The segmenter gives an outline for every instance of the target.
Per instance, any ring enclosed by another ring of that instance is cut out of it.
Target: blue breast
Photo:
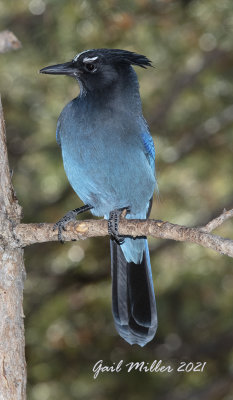
[[[154,160],[153,141],[149,133],[142,134],[142,119],[133,119],[131,114],[124,112],[118,113],[114,110],[107,108],[101,111],[101,119],[97,110],[92,110],[89,104],[83,104],[78,97],[67,105],[59,118],[57,133],[57,140],[61,144],[64,166],[68,178],[73,188],[83,202],[93,206],[93,214],[100,216],[108,216],[109,212],[115,209],[130,206],[132,215],[141,215],[141,218],[145,218],[150,198],[152,197],[155,187],[155,178],[151,160]]]

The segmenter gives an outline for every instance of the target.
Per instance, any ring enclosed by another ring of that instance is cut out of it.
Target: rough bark
[[[224,211],[219,217],[209,222],[206,226],[193,228],[178,225],[167,222],[154,220],[131,220],[121,219],[119,226],[119,231],[120,235],[129,235],[134,237],[139,236],[151,236],[156,238],[169,239],[195,243],[214,250],[220,253],[233,257],[233,240],[214,235],[209,233],[218,227],[225,221],[233,216],[233,209],[228,211]],[[18,241],[18,246],[24,247],[33,244],[58,240],[57,231],[53,231],[53,224],[41,223],[37,224],[18,224],[14,229],[15,237]],[[84,239],[88,237],[104,236],[108,235],[107,220],[87,220],[68,224],[63,234],[64,241]]]
[[[2,107],[0,102],[0,189],[0,288],[0,389],[0,400],[22,400],[26,399],[26,366],[24,353],[25,341],[24,343],[23,302],[23,284],[25,276],[23,257],[23,249],[18,247],[13,228],[20,222],[21,212],[21,207],[19,206],[12,187],[6,147],[6,141],[4,121]]]

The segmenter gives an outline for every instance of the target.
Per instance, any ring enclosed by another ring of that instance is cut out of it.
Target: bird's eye
[[[86,63],[85,66],[86,70],[89,72],[95,72],[96,68],[96,66],[95,65],[90,63]]]

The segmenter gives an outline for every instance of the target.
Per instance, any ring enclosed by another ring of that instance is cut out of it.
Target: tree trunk
[[[17,241],[14,236],[13,229],[16,224],[20,222],[21,212],[21,207],[19,206],[12,187],[7,154],[4,121],[2,107],[0,102],[0,184],[0,233],[1,231],[0,242],[0,400],[26,400],[26,365],[24,351],[25,343],[24,339],[23,304],[23,285],[25,277],[25,273],[23,255],[23,249],[19,247]]]

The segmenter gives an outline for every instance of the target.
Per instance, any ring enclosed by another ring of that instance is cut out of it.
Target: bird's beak
[[[61,64],[59,64],[46,67],[40,70],[39,72],[45,74],[64,75],[75,76],[77,72],[77,70],[75,67],[73,62],[72,61]]]

